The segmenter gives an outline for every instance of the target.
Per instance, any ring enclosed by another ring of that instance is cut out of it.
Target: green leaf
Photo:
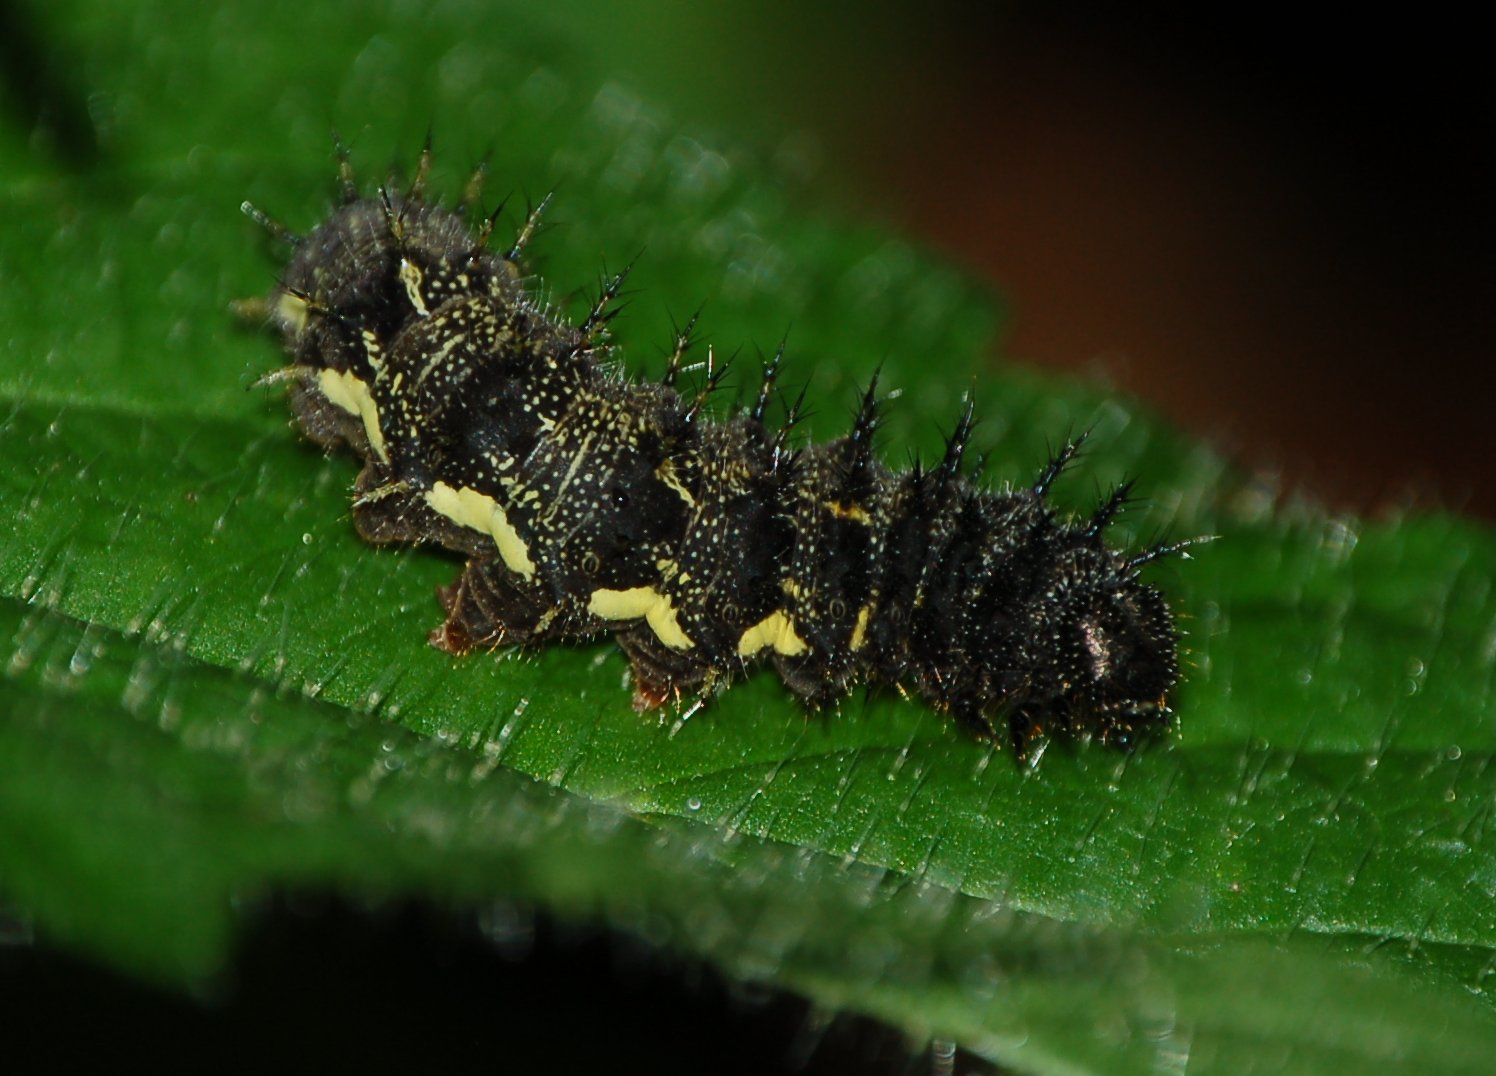
[[[607,78],[607,50],[495,7],[217,5],[210,13],[81,3],[54,18],[105,132],[98,161],[71,172],[4,132],[0,333],[0,618],[9,648],[0,705],[0,894],[53,940],[148,978],[188,984],[221,970],[244,908],[270,888],[335,888],[364,898],[415,894],[459,907],[516,899],[646,932],[742,977],[779,983],[1032,1071],[1146,1071],[1157,1067],[1478,1070],[1496,1045],[1489,981],[1496,959],[1492,678],[1496,539],[1475,524],[1435,515],[1375,524],[1267,510],[1250,485],[1128,403],[989,362],[996,313],[989,297],[893,236],[815,214],[812,195],[752,153],[690,130]],[[1153,570],[1185,618],[1190,662],[1174,737],[1129,757],[1095,746],[1054,746],[1030,773],[913,701],[856,695],[833,714],[806,716],[769,675],[756,676],[686,722],[633,714],[618,654],[607,645],[454,660],[423,645],[454,564],[435,553],[360,545],[348,521],[349,460],[324,459],[295,438],[277,392],[247,388],[280,360],[273,340],[231,319],[230,300],[269,291],[275,252],[236,209],[245,197],[296,229],[316,223],[332,195],[331,128],[342,129],[369,179],[412,158],[428,126],[436,128],[440,186],[454,192],[490,146],[495,191],[561,192],[536,254],[553,302],[579,312],[599,271],[644,251],[621,340],[633,371],[657,367],[671,320],[701,305],[716,347],[771,350],[789,329],[791,368],[813,376],[814,434],[834,436],[873,366],[901,393],[886,437],[890,454],[935,447],[974,380],[998,479],[1025,480],[1068,430],[1092,428],[1092,456],[1063,492],[1079,503],[1125,474],[1137,474],[1152,500],[1127,520],[1134,536],[1220,534],[1193,559]]]

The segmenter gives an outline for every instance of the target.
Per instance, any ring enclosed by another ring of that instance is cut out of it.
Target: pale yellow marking
[[[675,470],[673,460],[666,458],[656,470],[655,474],[665,486],[671,489],[694,511],[697,507],[697,501],[681,481]]]
[[[865,508],[856,504],[848,504],[838,501],[822,502],[822,507],[831,512],[833,516],[865,524],[870,521],[870,517]]]
[[[435,511],[460,525],[488,534],[494,539],[501,558],[507,567],[525,579],[533,579],[536,566],[529,556],[528,549],[502,508],[489,496],[466,487],[456,488],[438,480],[425,495],[428,505]]]
[[[787,656],[795,656],[809,651],[808,644],[795,632],[793,620],[782,611],[776,611],[744,631],[737,645],[737,652],[740,657],[750,657],[767,648],[771,648],[777,653]]]
[[[431,373],[448,360],[453,350],[464,342],[462,338],[454,336],[450,338],[431,354],[416,379],[415,387],[419,388]]]
[[[590,595],[588,611],[603,620],[622,621],[643,618],[659,639],[674,650],[689,650],[695,645],[680,627],[675,610],[668,596],[661,594],[652,587],[643,586],[622,590],[598,589]]]
[[[305,300],[289,293],[283,292],[278,297],[274,307],[274,315],[283,327],[298,335],[304,330],[308,319],[309,308]]]
[[[328,401],[348,413],[361,418],[370,444],[378,458],[382,461],[388,460],[384,439],[379,425],[378,409],[366,383],[350,372],[341,372],[325,367],[319,372],[318,387]]]
[[[591,443],[595,436],[592,432],[584,435],[571,460],[567,470],[554,492],[554,502],[543,519],[549,520],[562,507],[569,485],[573,482],[589,451]],[[539,499],[538,492],[532,491],[535,500]]]
[[[378,376],[383,372],[384,364],[382,346],[376,334],[369,330],[364,330],[362,334],[366,352],[366,356],[371,367]]]
[[[401,282],[413,307],[422,318],[430,315],[420,291],[420,286],[423,281],[422,273],[419,268],[407,259],[402,258],[401,264],[398,275]]]
[[[850,640],[849,646],[852,651],[858,651],[865,646],[867,629],[872,611],[872,605],[864,605],[859,611]]]

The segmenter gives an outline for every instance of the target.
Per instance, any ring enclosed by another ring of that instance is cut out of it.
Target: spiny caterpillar
[[[1102,532],[1128,499],[1124,484],[1081,523],[1058,518],[1045,495],[1079,448],[1079,439],[1056,453],[1031,488],[995,491],[974,485],[961,466],[974,421],[969,400],[935,466],[894,473],[873,452],[880,404],[870,384],[848,435],[820,446],[791,443],[799,402],[775,429],[763,421],[776,394],[780,355],[767,363],[753,402],[717,422],[703,408],[723,369],[711,367],[702,390],[684,397],[675,387],[692,329],[680,333],[662,383],[633,383],[607,364],[606,329],[626,273],[611,279],[580,325],[565,324],[536,300],[519,258],[540,213],[532,212],[508,251],[488,249],[497,212],[472,226],[482,168],[456,210],[425,199],[429,147],[408,189],[362,196],[340,147],[341,207],[301,238],[247,204],[244,210],[295,250],[267,304],[293,361],[266,380],[285,382],[297,425],[319,446],[350,448],[362,461],[352,512],[358,532],[371,543],[433,543],[468,559],[452,586],[438,589],[446,619],[429,640],[450,653],[612,634],[630,661],[637,710],[707,698],[763,659],[772,663],[788,688],[813,708],[837,701],[861,680],[916,693],[981,736],[1003,719],[1018,753],[1049,723],[1126,747],[1168,724],[1168,696],[1178,677],[1177,638],[1169,606],[1139,570],[1188,542],[1126,554],[1107,547]]]

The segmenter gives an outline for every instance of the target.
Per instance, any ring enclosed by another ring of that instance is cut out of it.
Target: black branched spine
[[[534,302],[517,258],[537,227],[539,208],[530,214],[512,247],[501,255],[486,246],[495,219],[475,213],[481,169],[457,211],[424,199],[429,153],[408,189],[360,196],[343,155],[339,172],[344,203],[306,237],[292,237],[255,210],[250,211],[295,247],[270,304],[293,362],[282,374],[299,428],[321,446],[350,448],[363,462],[352,513],[361,536],[374,543],[435,543],[468,558],[455,582],[439,591],[446,618],[431,640],[451,652],[613,633],[629,659],[640,709],[705,697],[761,661],[771,661],[791,691],[814,706],[836,701],[861,680],[918,693],[980,734],[1005,721],[1019,749],[1042,726],[1068,727],[1125,746],[1168,723],[1168,696],[1177,679],[1177,637],[1169,607],[1157,589],[1139,580],[1140,567],[1177,546],[1128,555],[1107,547],[1102,531],[1127,501],[1131,485],[1120,486],[1084,523],[1059,518],[1046,501],[1047,492],[1079,447],[1063,446],[1029,489],[994,491],[975,486],[962,469],[975,418],[968,400],[933,468],[891,472],[873,450],[880,409],[874,378],[845,437],[823,444],[795,448],[786,436],[800,409],[792,403],[780,429],[765,426],[783,351],[768,362],[752,404],[719,423],[703,408],[723,369],[708,356],[703,390],[683,397],[674,389],[697,319],[679,330],[663,383],[634,383],[608,373],[604,338],[628,269],[607,280],[582,325],[564,325]]]

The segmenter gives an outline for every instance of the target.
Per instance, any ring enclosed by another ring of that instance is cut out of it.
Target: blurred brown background
[[[1450,23],[1438,9],[1406,9],[1385,17],[1252,8],[1234,16],[1142,12],[1095,5],[984,4],[963,0],[724,4],[700,10],[677,0],[657,0],[603,18],[617,54],[638,57],[629,76],[688,115],[734,119],[768,142],[803,129],[821,149],[825,174],[858,190],[878,212],[985,276],[1012,301],[1015,323],[1002,353],[1048,367],[1094,373],[1141,397],[1242,462],[1341,508],[1371,513],[1408,503],[1461,509],[1496,519],[1492,286],[1496,281],[1491,64],[1473,27]]]

